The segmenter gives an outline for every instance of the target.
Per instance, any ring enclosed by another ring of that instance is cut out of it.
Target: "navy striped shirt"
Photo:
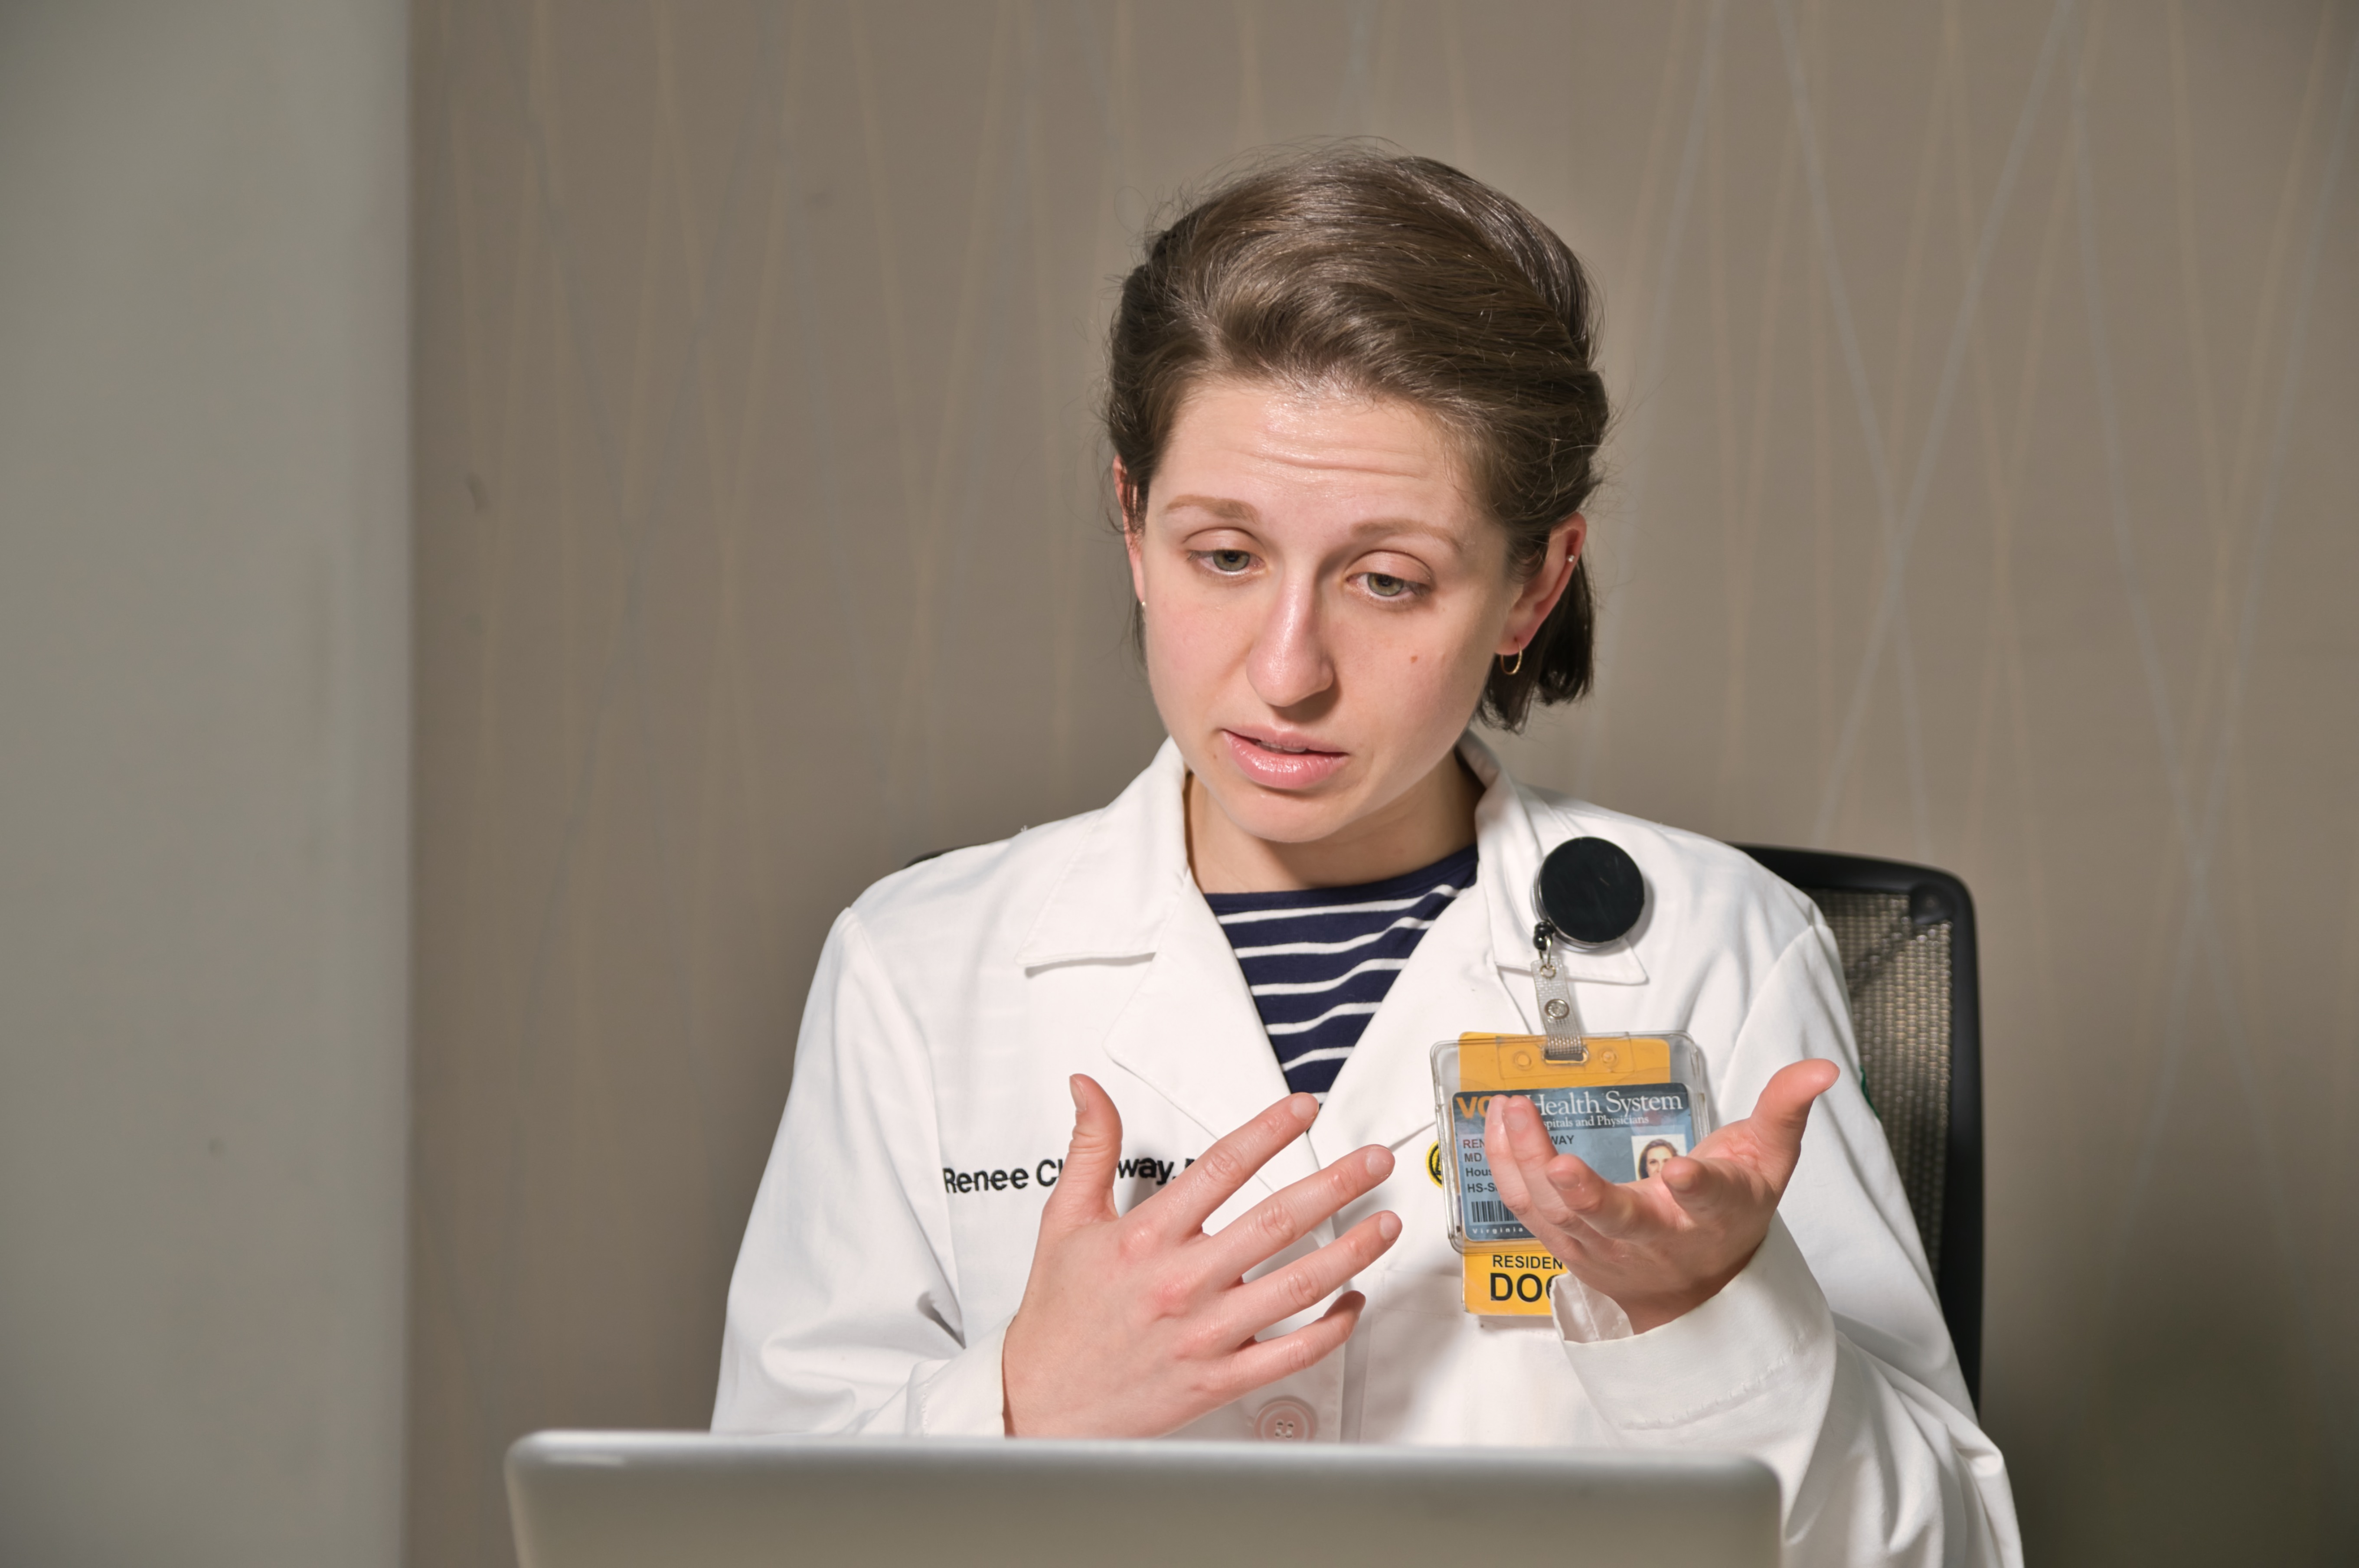
[[[1477,849],[1471,845],[1430,866],[1392,879],[1353,887],[1283,892],[1207,894],[1207,901],[1232,944],[1290,1090],[1324,1096],[1425,931],[1476,877]]]

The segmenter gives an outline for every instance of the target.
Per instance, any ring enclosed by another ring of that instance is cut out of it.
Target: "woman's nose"
[[[1272,604],[1248,658],[1247,676],[1257,696],[1275,710],[1296,707],[1319,696],[1333,685],[1334,670],[1324,640],[1315,593],[1307,585],[1299,589],[1288,583]]]

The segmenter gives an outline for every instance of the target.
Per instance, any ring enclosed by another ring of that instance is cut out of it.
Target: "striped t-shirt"
[[[1388,880],[1354,887],[1268,893],[1211,894],[1206,899],[1232,944],[1290,1089],[1324,1097],[1374,1014],[1424,933],[1455,898],[1474,883],[1478,851],[1472,845],[1427,867]]]

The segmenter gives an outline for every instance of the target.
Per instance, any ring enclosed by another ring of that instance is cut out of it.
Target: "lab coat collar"
[[[1550,822],[1546,845],[1531,803],[1484,744],[1470,733],[1460,741],[1460,754],[1486,788],[1476,810],[1478,866],[1474,895],[1453,903],[1426,933],[1349,1057],[1310,1135],[1318,1158],[1330,1160],[1362,1144],[1410,1145],[1434,1131],[1431,1049],[1465,1032],[1537,1028],[1536,997],[1531,987],[1531,891],[1545,849],[1591,828],[1578,821],[1571,833]],[[1599,950],[1562,953],[1571,979],[1584,984],[1639,985],[1647,973],[1626,941]]]
[[[1537,918],[1532,898],[1536,879],[1544,855],[1565,840],[1600,830],[1578,820],[1587,812],[1576,803],[1569,803],[1576,822],[1571,833],[1552,823],[1545,845],[1528,800],[1487,746],[1470,731],[1461,737],[1458,753],[1486,788],[1475,812],[1479,857],[1478,886],[1487,910],[1492,960],[1500,969],[1528,976],[1533,966],[1532,935]],[[1645,984],[1647,974],[1629,941],[1624,940],[1593,950],[1566,950],[1560,955],[1571,981],[1621,985]]]
[[[1186,861],[1182,761],[1168,740],[1146,770],[1093,823],[1018,950],[1018,960],[1030,973],[1074,963],[1155,960],[1104,1042],[1108,1056],[1218,1138],[1281,1096],[1285,1083],[1228,942],[1195,885]],[[1528,801],[1484,744],[1467,734],[1459,751],[1485,788],[1475,812],[1479,863],[1475,896],[1454,902],[1420,942],[1355,1049],[1309,1139],[1296,1142],[1262,1170],[1260,1181],[1273,1191],[1361,1143],[1398,1144],[1430,1124],[1430,1046],[1463,1030],[1527,1028],[1520,996],[1530,989],[1530,893],[1544,847]],[[1636,955],[1627,944],[1565,955],[1573,982],[1633,985],[1647,979]],[[1551,840],[1571,836],[1552,823]]]
[[[1109,1058],[1200,1126],[1208,1141],[1225,1135],[1286,1094],[1286,1085],[1234,953],[1187,866],[1182,789],[1186,768],[1168,739],[1148,767],[1093,822],[1017,953],[1027,973],[1079,963],[1154,959],[1109,1030],[1103,1045]],[[1255,1180],[1269,1192],[1316,1172],[1308,1142],[1298,1138],[1262,1167]]]
[[[1226,1135],[1288,1094],[1288,1089],[1228,939],[1203,898],[1173,898],[1165,932],[1143,978],[1108,1032],[1103,1047],[1108,1058],[1198,1125],[1208,1142]],[[1309,1143],[1297,1138],[1259,1170],[1257,1180],[1270,1192],[1314,1173],[1318,1166]],[[1123,1091],[1111,1081],[1107,1086],[1120,1104]]]
[[[1017,962],[1028,971],[1068,962],[1131,958],[1154,954],[1176,907],[1195,889],[1187,859],[1183,787],[1187,770],[1173,742],[1167,738],[1145,770],[1096,817],[1017,951]]]
[[[1187,861],[1183,786],[1187,770],[1174,743],[1167,738],[1147,768],[1095,819],[1018,949],[1017,961],[1028,970],[1066,963],[1143,957],[1158,953],[1183,901],[1200,901]],[[1546,849],[1589,828],[1578,823],[1573,835],[1552,831],[1545,847],[1527,799],[1487,746],[1470,731],[1459,740],[1459,754],[1485,787],[1475,812],[1479,866],[1477,887],[1486,913],[1490,961],[1501,970],[1527,976],[1531,972],[1532,887]],[[1570,979],[1627,985],[1646,983],[1646,970],[1625,940],[1598,950],[1564,953]]]

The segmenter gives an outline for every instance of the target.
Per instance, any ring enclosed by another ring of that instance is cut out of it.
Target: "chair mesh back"
[[[1951,1075],[1951,923],[1917,924],[1905,894],[1806,888],[1832,930],[1840,952],[1867,1095],[1878,1114],[1915,1217],[1930,1267],[1940,1269]]]

